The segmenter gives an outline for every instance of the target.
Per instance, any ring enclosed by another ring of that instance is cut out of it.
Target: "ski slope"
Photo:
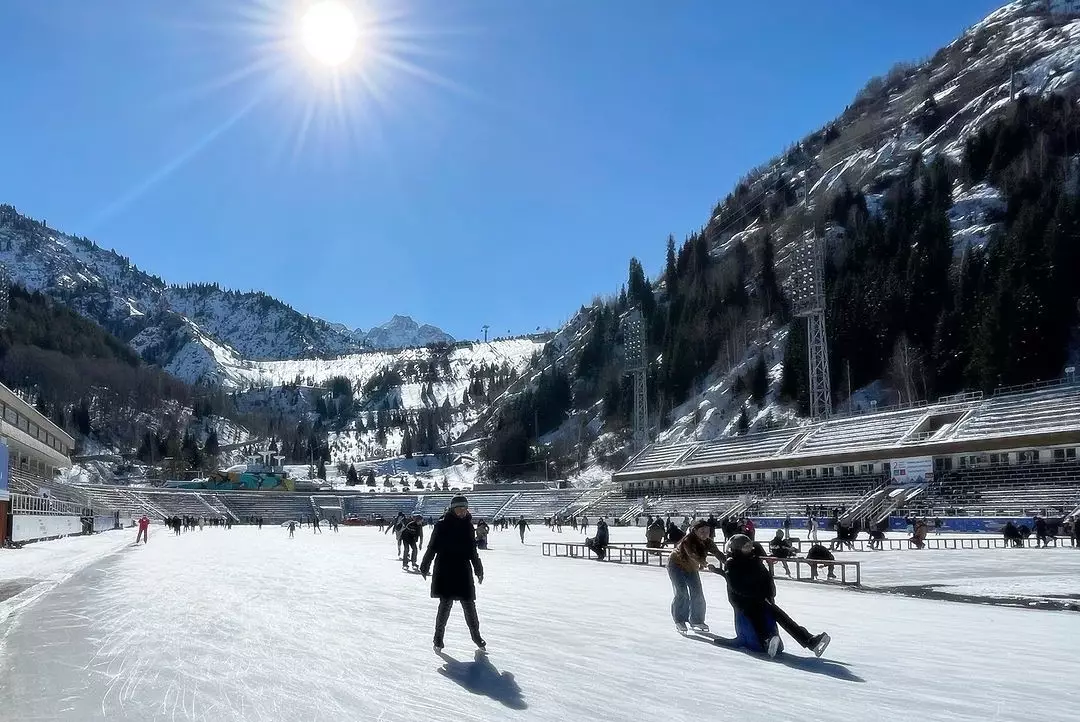
[[[1079,664],[1080,614],[929,600],[780,581],[778,603],[813,632],[829,631],[834,642],[820,661],[787,640],[789,653],[777,661],[681,637],[674,632],[668,610],[672,595],[664,569],[541,557],[540,541],[575,537],[534,528],[520,545],[516,531],[493,532],[477,604],[490,655],[475,658],[460,611],[452,613],[443,658],[430,649],[435,605],[422,578],[400,571],[392,538],[365,527],[318,535],[304,527],[292,541],[280,527],[208,529],[174,538],[156,524],[145,547],[102,545],[103,536],[64,542],[75,553],[80,542],[98,544],[99,559],[17,612],[0,651],[0,692],[5,720],[637,720],[657,714],[666,719],[810,720],[832,718],[949,720],[1014,719],[1037,706],[1070,711],[1080,705]],[[881,552],[848,555],[863,561],[865,584],[894,584],[910,567],[912,579],[962,582],[969,563],[980,587],[996,577],[1014,583],[1013,571],[1036,587],[1045,578],[1059,578],[1056,591],[1077,590],[1080,549],[1049,550]],[[731,634],[731,616],[720,577],[703,578],[713,632]],[[640,540],[643,529],[613,529],[613,539]],[[0,552],[0,586],[6,572],[10,552]]]

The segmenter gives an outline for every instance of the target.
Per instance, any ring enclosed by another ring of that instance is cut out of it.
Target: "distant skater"
[[[415,514],[403,527],[401,533],[401,541],[403,550],[402,561],[402,570],[408,570],[410,566],[416,568],[418,543],[421,548],[423,544],[423,517],[419,514]]]
[[[145,514],[138,520],[138,530],[136,544],[137,544],[141,541],[145,544],[148,540],[148,530],[150,522],[149,518]]]
[[[580,521],[580,526],[582,533],[588,535],[589,521],[588,517],[583,515]]]
[[[315,533],[322,534],[322,532],[320,524],[320,520],[317,516],[313,516],[313,534]]]
[[[441,519],[435,523],[429,542],[420,566],[420,572],[426,580],[434,562],[430,597],[440,599],[436,618],[433,642],[434,651],[439,652],[443,649],[445,628],[455,600],[460,602],[472,640],[480,651],[486,650],[486,642],[481,636],[478,616],[475,604],[476,595],[474,576],[477,584],[482,584],[484,577],[483,566],[476,548],[476,540],[466,497],[457,494],[451,501],[450,507]]]
[[[524,544],[525,533],[526,529],[529,529],[530,527],[528,523],[524,517],[519,519],[517,526],[519,530],[520,538],[522,544]]]
[[[290,539],[294,538],[296,527],[296,522],[291,520],[288,524],[288,534]]]

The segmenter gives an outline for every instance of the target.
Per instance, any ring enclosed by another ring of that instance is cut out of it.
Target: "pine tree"
[[[751,373],[750,392],[754,403],[760,407],[764,405],[768,390],[768,378],[764,355],[760,355],[755,363]]]
[[[218,456],[220,452],[218,437],[215,430],[211,430],[204,444],[203,452],[208,461],[216,465]]]
[[[326,480],[327,476],[325,461],[322,459],[320,459],[317,468],[317,478],[322,480]]]
[[[747,433],[749,428],[749,419],[745,407],[740,409],[740,413],[737,422],[737,432],[739,435],[743,435]]]
[[[352,463],[350,463],[347,470],[346,475],[346,485],[350,486],[354,486],[358,484],[359,480],[356,468]]]

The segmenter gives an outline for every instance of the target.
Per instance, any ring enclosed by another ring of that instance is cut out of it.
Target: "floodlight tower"
[[[796,318],[806,318],[807,324],[808,358],[810,388],[810,412],[813,419],[828,419],[831,415],[831,395],[827,340],[825,322],[824,265],[824,243],[813,233],[810,238],[796,242],[792,255],[791,280],[793,308]]]
[[[634,389],[633,432],[635,453],[641,451],[648,443],[647,374],[645,323],[639,310],[635,307],[623,318],[624,356],[624,372],[632,376]]]

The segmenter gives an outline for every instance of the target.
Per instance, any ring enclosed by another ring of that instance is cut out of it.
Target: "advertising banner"
[[[925,485],[933,481],[934,473],[933,457],[916,457],[890,461],[891,475],[891,483],[898,485]]]

